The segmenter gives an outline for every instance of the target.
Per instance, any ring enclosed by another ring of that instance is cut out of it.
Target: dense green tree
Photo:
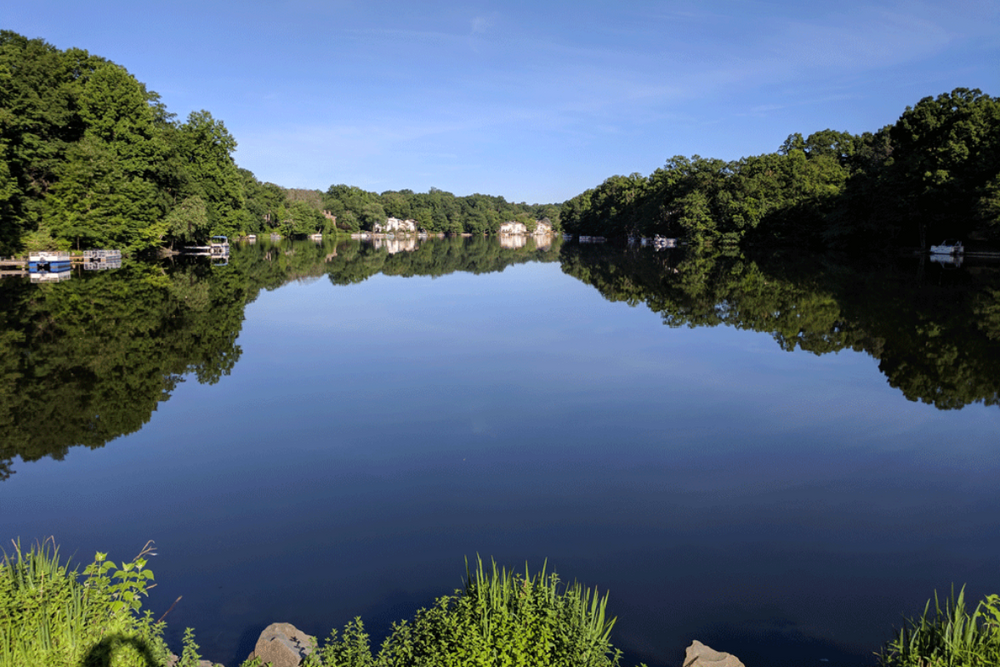
[[[963,237],[969,234],[982,211],[979,199],[990,194],[1000,173],[1000,102],[976,90],[960,88],[934,98],[928,97],[906,110],[889,132],[893,147],[893,160],[889,167],[899,185],[893,195],[903,201],[902,205],[915,223],[921,247],[927,247],[929,235],[935,243],[944,237]],[[991,225],[997,221],[986,219]]]
[[[44,227],[56,238],[75,240],[78,248],[81,244],[140,250],[159,245],[166,231],[163,219],[167,202],[155,179],[166,153],[166,145],[156,126],[154,114],[145,88],[122,68],[112,63],[101,63],[83,84],[78,100],[80,118],[86,127],[83,137],[68,148],[64,160],[53,170],[56,178],[44,203]]]
[[[239,213],[246,205],[241,175],[231,155],[238,144],[221,121],[214,119],[207,110],[190,113],[186,123],[181,126],[178,139],[180,153],[188,163],[191,182],[189,195],[198,195],[205,201],[212,234],[238,235],[242,233],[244,221]]]
[[[134,252],[179,240],[170,235],[175,231],[192,236],[192,197],[204,202],[211,230],[229,234],[263,225],[267,211],[254,213],[246,207],[246,188],[257,181],[240,175],[231,156],[236,144],[223,125],[207,112],[193,113],[186,124],[177,125],[158,97],[120,66],[76,48],[61,51],[39,39],[30,40],[9,31],[0,31],[0,174],[0,252],[15,252],[29,247],[110,246]]]
[[[730,163],[698,157],[674,157],[647,178],[614,176],[563,204],[562,220],[567,231],[578,234],[620,236],[664,234],[684,237],[693,242],[736,242],[793,244],[801,246],[875,249],[891,245],[920,245],[949,236],[982,241],[1000,241],[1000,103],[977,90],[959,89],[936,98],[926,98],[904,112],[895,125],[858,136],[829,129],[807,135],[792,133],[775,153],[745,158]]]
[[[178,206],[173,209],[166,219],[167,235],[176,241],[193,244],[205,240],[209,235],[210,224],[205,202],[199,196],[193,196],[186,199]]]
[[[23,247],[23,236],[37,229],[42,217],[40,203],[57,178],[55,171],[64,159],[68,147],[83,136],[85,126],[76,111],[83,82],[103,60],[78,49],[62,52],[41,40],[31,40],[10,31],[2,30],[0,36],[0,115],[0,144],[4,157],[2,196],[0,200],[0,252],[13,252]]]

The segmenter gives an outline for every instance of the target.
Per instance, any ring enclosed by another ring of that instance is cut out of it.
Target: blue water
[[[508,567],[548,568],[611,593],[610,612],[619,617],[612,642],[627,652],[628,664],[680,665],[685,645],[695,638],[755,665],[864,665],[906,614],[918,613],[932,592],[967,583],[971,597],[1000,590],[1000,455],[1000,409],[978,405],[951,412],[908,401],[887,383],[872,357],[847,350],[822,356],[782,351],[769,335],[726,328],[669,328],[649,309],[605,301],[596,290],[562,273],[557,263],[513,265],[500,273],[404,278],[379,275],[351,286],[335,286],[323,277],[262,293],[245,310],[239,363],[214,386],[183,381],[142,430],[94,450],[74,447],[63,460],[16,464],[16,474],[0,485],[0,536],[54,537],[82,563],[101,550],[127,561],[151,538],[160,554],[150,562],[159,583],[146,604],[158,616],[183,596],[167,617],[175,643],[185,626],[194,626],[205,657],[238,666],[265,625],[285,620],[321,637],[360,614],[375,638],[386,635],[390,624],[462,585],[465,557],[493,557]]]

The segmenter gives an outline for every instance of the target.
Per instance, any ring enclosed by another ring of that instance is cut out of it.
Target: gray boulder
[[[259,658],[262,666],[269,664],[273,667],[298,667],[307,654],[312,652],[315,645],[315,638],[302,632],[289,623],[272,623],[262,632],[253,651],[247,658]]]
[[[684,667],[745,667],[741,661],[731,654],[717,651],[696,640],[686,649]]]

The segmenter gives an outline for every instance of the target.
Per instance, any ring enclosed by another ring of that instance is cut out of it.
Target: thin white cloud
[[[473,18],[471,22],[471,32],[474,34],[481,34],[487,32],[493,25],[496,19],[496,14],[488,16],[478,16]]]

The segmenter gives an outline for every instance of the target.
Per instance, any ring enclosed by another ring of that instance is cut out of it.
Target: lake
[[[145,605],[158,617],[182,597],[166,618],[174,650],[186,625],[194,627],[204,656],[233,667],[246,657],[265,624],[285,620],[321,638],[358,615],[378,642],[396,621],[463,585],[466,559],[480,555],[511,568],[549,569],[610,593],[609,613],[619,617],[611,641],[626,652],[626,664],[677,665],[694,638],[754,665],[867,665],[906,615],[918,614],[929,597],[964,584],[973,600],[1000,590],[1000,408],[1000,266],[967,264],[957,269],[902,258],[851,266],[807,258],[752,259],[736,255],[561,244],[504,248],[493,238],[431,240],[404,250],[345,242],[287,242],[235,247],[227,265],[179,258],[158,264],[127,262],[120,271],[76,272],[68,281],[37,286],[19,278],[0,281],[0,435],[0,537],[29,541],[54,535],[63,552],[85,565],[99,549],[127,561],[151,538],[159,549],[150,564],[159,582]]]

